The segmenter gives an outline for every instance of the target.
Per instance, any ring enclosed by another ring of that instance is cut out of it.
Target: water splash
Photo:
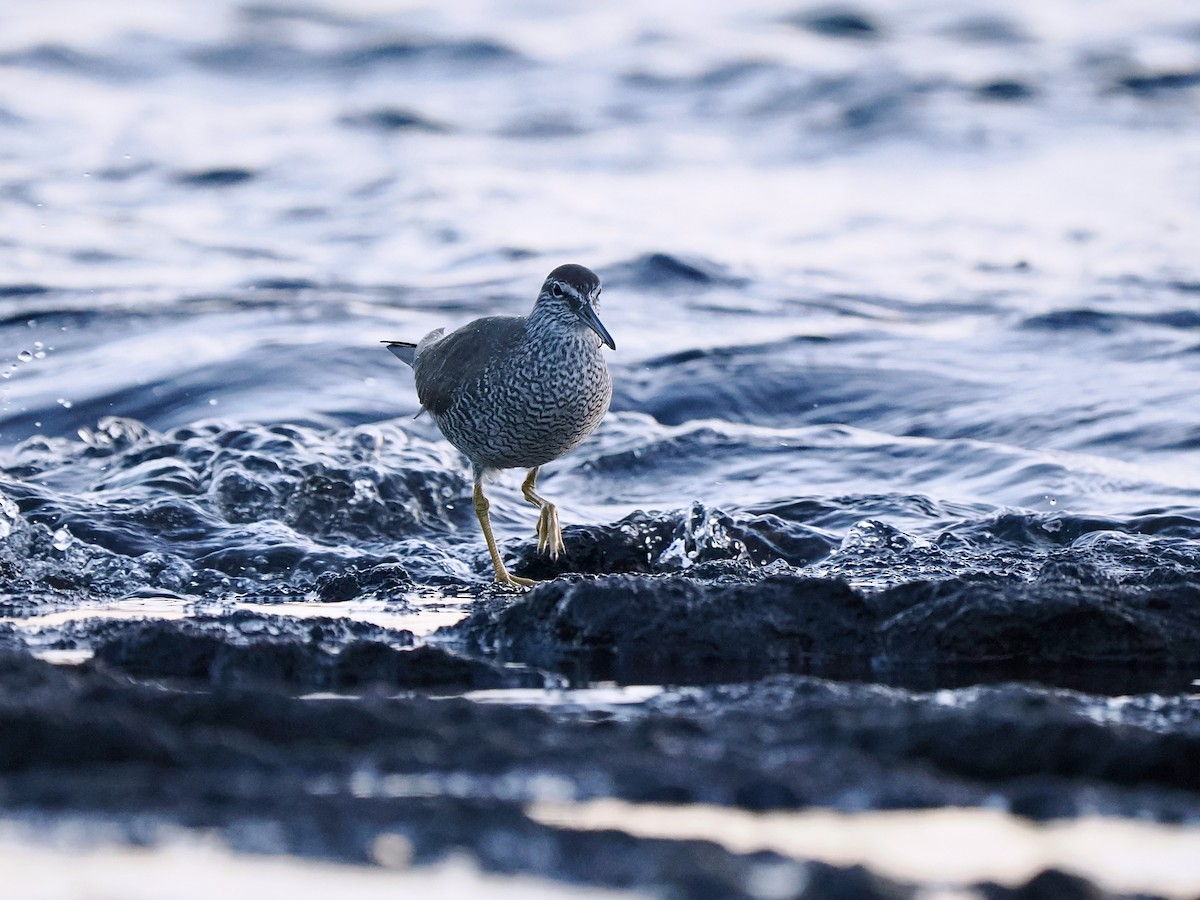
[[[11,533],[16,522],[19,516],[19,508],[16,503],[0,492],[0,540],[7,539]]]
[[[65,526],[59,528],[53,533],[52,540],[52,546],[59,551],[65,551],[71,546],[73,539],[71,531]]]

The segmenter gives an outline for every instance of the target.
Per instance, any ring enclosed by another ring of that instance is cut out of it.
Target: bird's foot
[[[496,583],[521,588],[531,587],[537,583],[535,580],[519,576],[513,575],[506,571],[496,573]]]
[[[536,528],[539,552],[548,553],[551,559],[557,559],[565,550],[557,510],[554,504],[547,502],[541,508]]]

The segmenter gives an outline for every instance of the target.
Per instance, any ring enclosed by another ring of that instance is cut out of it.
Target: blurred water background
[[[0,9],[0,414],[7,529],[28,527],[28,555],[51,570],[85,568],[98,595],[121,596],[146,585],[195,596],[285,582],[295,591],[346,564],[402,559],[418,579],[485,580],[489,571],[469,508],[466,466],[417,412],[410,376],[378,344],[491,313],[524,314],[547,270],[566,260],[591,265],[605,280],[603,317],[616,339],[614,409],[594,439],[542,476],[568,522],[608,523],[638,509],[764,514],[820,531],[833,548],[882,523],[890,541],[918,542],[966,528],[994,547],[996,517],[1018,515],[1025,543],[1121,538],[1125,552],[1161,554],[1200,532],[1200,256],[1200,13],[1179,2],[884,2],[839,6],[614,2],[595,8],[549,2],[418,4],[55,0]],[[496,503],[502,537],[526,544],[533,530],[510,477]],[[867,582],[910,576],[912,571],[857,572]]]

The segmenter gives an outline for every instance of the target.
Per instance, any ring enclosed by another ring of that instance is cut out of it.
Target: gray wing
[[[462,392],[477,383],[489,366],[511,354],[522,338],[526,320],[522,317],[489,317],[476,320],[426,346],[420,347],[414,362],[414,371],[417,393],[422,406],[436,415],[446,412]]]

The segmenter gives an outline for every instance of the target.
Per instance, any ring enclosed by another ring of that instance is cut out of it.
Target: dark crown
[[[556,268],[547,276],[546,283],[548,284],[553,281],[569,284],[577,290],[581,296],[586,297],[599,285],[599,278],[593,271],[581,265],[575,264],[565,264]]]

